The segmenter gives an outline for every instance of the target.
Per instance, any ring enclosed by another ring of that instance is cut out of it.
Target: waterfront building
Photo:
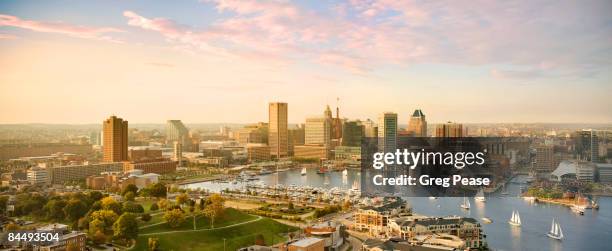
[[[463,137],[464,135],[464,128],[462,124],[458,123],[450,122],[449,120],[449,122],[442,124],[438,124],[436,127],[435,136],[438,137]]]
[[[120,162],[115,162],[113,163],[107,163],[91,164],[77,165],[59,166],[47,168],[51,185],[52,184],[64,184],[65,182],[78,181],[83,181],[86,177],[94,175],[98,175],[104,172],[118,172],[123,171],[123,164]]]
[[[612,164],[610,163],[597,163],[596,166],[597,167],[598,179],[599,182],[608,184],[612,184]]]
[[[334,149],[334,158],[337,160],[345,160],[360,161],[361,159],[361,147],[359,146],[339,146]]]
[[[408,128],[407,130],[410,135],[416,137],[427,137],[427,126],[426,117],[423,112],[419,109],[416,109],[410,119],[408,124]]]
[[[300,159],[305,159],[318,160],[329,159],[330,150],[329,149],[326,145],[316,144],[304,144],[306,145],[296,146],[294,148],[294,157]]]
[[[273,102],[275,103],[269,103],[269,109],[268,138],[270,149],[270,153],[272,157],[277,159],[289,156],[288,155],[288,103]]]
[[[379,118],[378,129],[378,150],[382,152],[395,152],[397,145],[397,140],[398,122],[396,113],[388,112],[384,112],[386,113],[381,114]]]
[[[551,173],[550,178],[556,181],[561,181],[566,179],[583,181],[587,182],[591,182],[595,181],[596,172],[597,168],[596,164],[591,162],[575,160],[565,160],[560,162],[557,168]]]
[[[457,216],[443,217],[406,216],[389,219],[389,231],[388,235],[391,237],[398,237],[405,240],[410,241],[421,236],[432,236],[438,234],[446,234],[458,237],[465,242],[465,246],[453,246],[458,244],[461,245],[461,242],[456,242],[450,247],[459,248],[479,248],[484,244],[481,226],[479,222],[472,218],[466,218]]]
[[[412,209],[409,205],[405,203],[399,198],[379,206],[369,206],[358,209],[354,214],[354,221],[353,228],[358,231],[367,231],[372,236],[379,237],[383,237],[386,235],[388,228],[388,220],[395,217],[408,216],[412,215]]]
[[[550,145],[539,145],[537,146],[536,147],[536,156],[535,171],[539,173],[548,173],[554,170],[556,166],[555,165],[554,146]]]
[[[269,161],[270,159],[270,147],[264,144],[247,144],[246,149],[247,147],[247,152],[248,156],[247,158],[249,162],[254,163],[252,162]]]
[[[111,117],[104,121],[103,122],[103,130],[104,134],[103,143],[103,162],[113,162],[128,161],[128,121],[122,119],[115,116],[111,116]]]

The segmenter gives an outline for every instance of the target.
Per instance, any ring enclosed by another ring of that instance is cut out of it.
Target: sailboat
[[[480,189],[477,193],[474,199],[475,199],[475,201],[481,202],[485,202],[486,200],[484,193],[484,190],[482,189]]]
[[[521,222],[519,213],[517,212],[519,211],[514,211],[513,210],[512,215],[511,219],[507,222],[511,225],[516,226],[521,226]]]
[[[303,167],[301,171],[301,175],[303,176],[307,174],[307,170],[306,167]]]
[[[564,236],[561,228],[559,224],[553,219],[550,231],[547,235],[548,235],[548,237],[559,240],[563,239]]]
[[[461,205],[460,204],[461,208],[468,210],[470,209],[470,203],[468,199],[467,201],[467,197],[464,197],[464,201]]]
[[[349,175],[348,174],[348,170],[346,169],[345,169],[342,171],[342,175],[345,176]]]

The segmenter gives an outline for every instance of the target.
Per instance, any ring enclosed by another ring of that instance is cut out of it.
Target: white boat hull
[[[556,236],[550,233],[548,233],[547,236],[553,239],[560,240],[562,240],[562,237],[560,236]]]
[[[516,223],[511,221],[508,221],[509,224],[513,226],[517,226],[518,227],[522,225],[520,223]]]

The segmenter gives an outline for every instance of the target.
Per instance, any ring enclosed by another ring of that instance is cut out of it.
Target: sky
[[[289,103],[289,123],[303,123],[306,117],[321,116],[326,105],[340,106],[340,116],[352,119],[375,119],[384,111],[398,112],[400,123],[406,123],[414,109],[422,109],[431,123],[453,121],[467,123],[496,122],[611,123],[612,116],[612,0],[565,1],[407,1],[389,0],[309,1],[240,1],[236,0],[170,1],[111,0],[89,1],[58,1],[0,0],[0,123],[97,123],[113,114],[135,123],[162,123],[169,119],[180,119],[188,123],[246,123],[268,120],[268,102],[280,101]]]

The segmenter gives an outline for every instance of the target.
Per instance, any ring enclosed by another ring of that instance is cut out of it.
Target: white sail
[[[555,222],[553,218],[550,232],[553,233],[555,229]]]
[[[301,175],[306,175],[307,174],[307,170],[304,166],[301,171]]]
[[[516,221],[520,226],[521,222],[520,216],[517,210],[516,215],[516,219],[517,217]]]
[[[516,226],[520,226],[521,224],[520,216],[518,212],[519,211],[513,210],[511,219],[508,222],[512,225]]]
[[[558,231],[559,239],[562,239],[564,236],[560,225],[557,223]]]
[[[344,175],[342,176],[347,176],[348,174],[348,173],[347,169],[344,169],[342,173]]]

